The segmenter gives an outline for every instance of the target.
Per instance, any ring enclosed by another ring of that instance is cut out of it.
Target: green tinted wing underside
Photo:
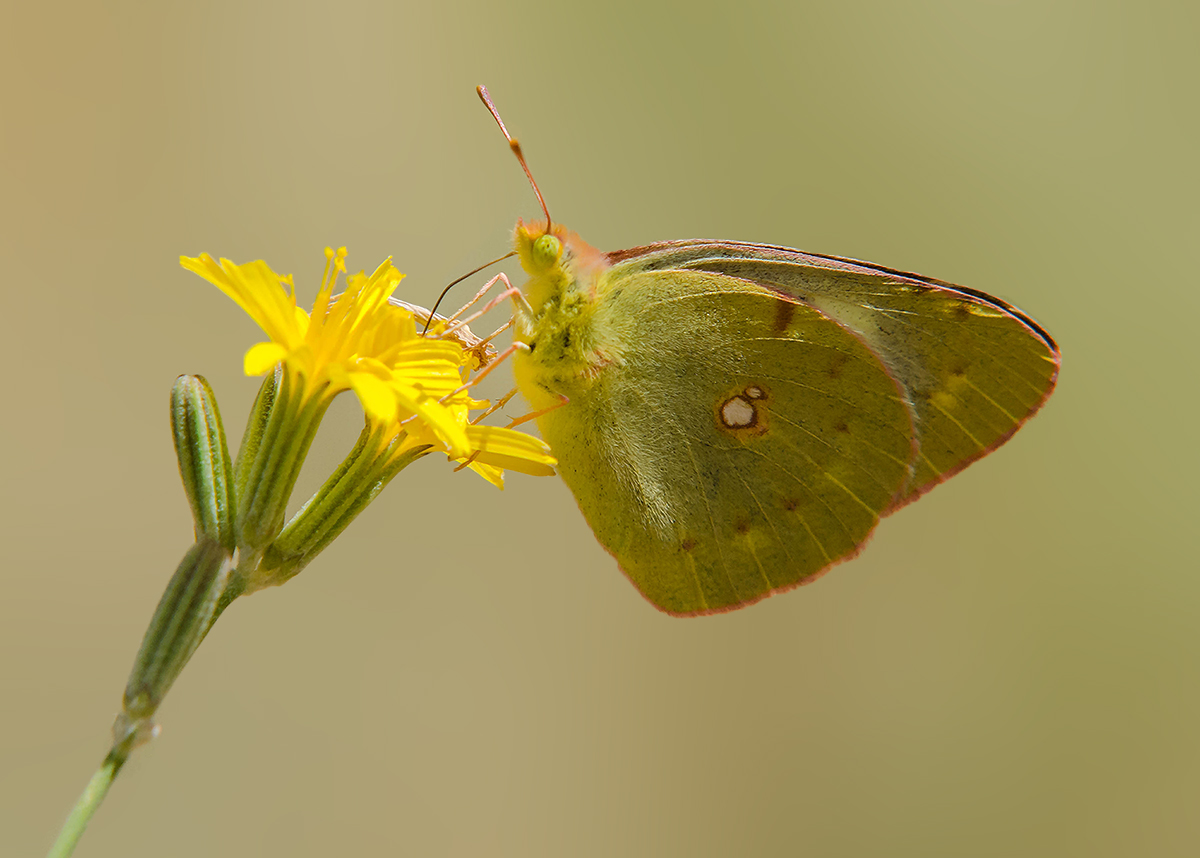
[[[858,334],[899,382],[912,406],[919,450],[915,469],[895,506],[907,502],[1002,444],[1045,400],[1053,388],[1058,368],[1058,352],[1051,338],[1027,317],[995,298],[949,284],[846,260],[804,254],[790,249],[732,243],[682,242],[666,244],[630,259],[624,267],[643,270],[663,268],[701,270],[745,279],[778,291],[831,316]]]
[[[616,280],[596,322],[636,348],[626,349],[619,364],[606,368],[593,391],[541,420],[542,431],[558,455],[561,471],[597,536],[644,595],[662,609],[679,614],[715,611],[740,605],[806,581],[857,550],[909,481],[915,456],[910,411],[894,378],[861,338],[817,309],[745,281],[703,271],[633,272]]]

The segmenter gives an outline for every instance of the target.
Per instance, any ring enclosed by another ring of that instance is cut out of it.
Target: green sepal
[[[234,513],[233,470],[215,394],[205,379],[197,375],[180,375],[171,391],[171,416],[175,447],[182,481],[193,514],[195,537],[207,536],[231,551],[234,546]]]
[[[218,542],[202,534],[185,555],[167,586],[151,620],[133,665],[123,697],[123,713],[113,731],[144,731],[165,695],[210,628],[231,573],[232,561],[230,553]]]
[[[364,428],[354,448],[325,483],[296,513],[267,550],[252,583],[247,589],[281,584],[297,574],[349,525],[402,469],[432,449],[429,445],[417,446],[398,455],[394,452],[406,439],[404,432],[384,443],[383,435],[368,423]]]
[[[244,495],[248,477],[248,472],[260,450],[264,431],[275,400],[282,370],[278,367],[274,372],[264,378],[252,407],[236,458],[234,468],[236,497],[240,498]]]
[[[309,390],[302,376],[280,367],[264,383],[254,404],[235,466],[235,493],[237,510],[236,543],[239,549],[251,556],[260,552],[281,532],[291,492],[330,400],[323,392]]]

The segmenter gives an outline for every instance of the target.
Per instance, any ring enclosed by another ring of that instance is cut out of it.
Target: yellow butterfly
[[[1024,313],[983,292],[854,260],[759,244],[704,240],[671,241],[610,253],[599,252],[548,217],[545,222],[517,223],[515,249],[529,278],[514,314],[516,379],[559,463],[559,470],[600,542],[648,601],[672,615],[695,615],[730,610],[813,580],[860,549],[879,520],[1000,446],[1046,401],[1058,376],[1059,352],[1051,336]],[[521,153],[481,86],[479,91],[528,173]]]

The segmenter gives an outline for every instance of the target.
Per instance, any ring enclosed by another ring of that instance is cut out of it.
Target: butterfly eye
[[[532,250],[533,260],[538,267],[545,268],[550,268],[558,264],[562,251],[562,246],[560,240],[552,235],[547,234],[540,237],[534,242]]]

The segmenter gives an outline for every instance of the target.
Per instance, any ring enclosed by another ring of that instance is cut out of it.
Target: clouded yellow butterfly
[[[515,313],[515,373],[519,389],[539,415],[538,425],[594,534],[642,594],[661,610],[677,615],[707,614],[739,607],[813,580],[860,549],[880,519],[1002,445],[1045,401],[1055,385],[1060,355],[1050,335],[1023,312],[983,292],[867,263],[761,244],[706,240],[669,241],[611,253],[599,252],[548,217],[544,222],[518,223],[514,244],[529,279]],[[481,86],[480,93],[526,169],[519,149]]]

